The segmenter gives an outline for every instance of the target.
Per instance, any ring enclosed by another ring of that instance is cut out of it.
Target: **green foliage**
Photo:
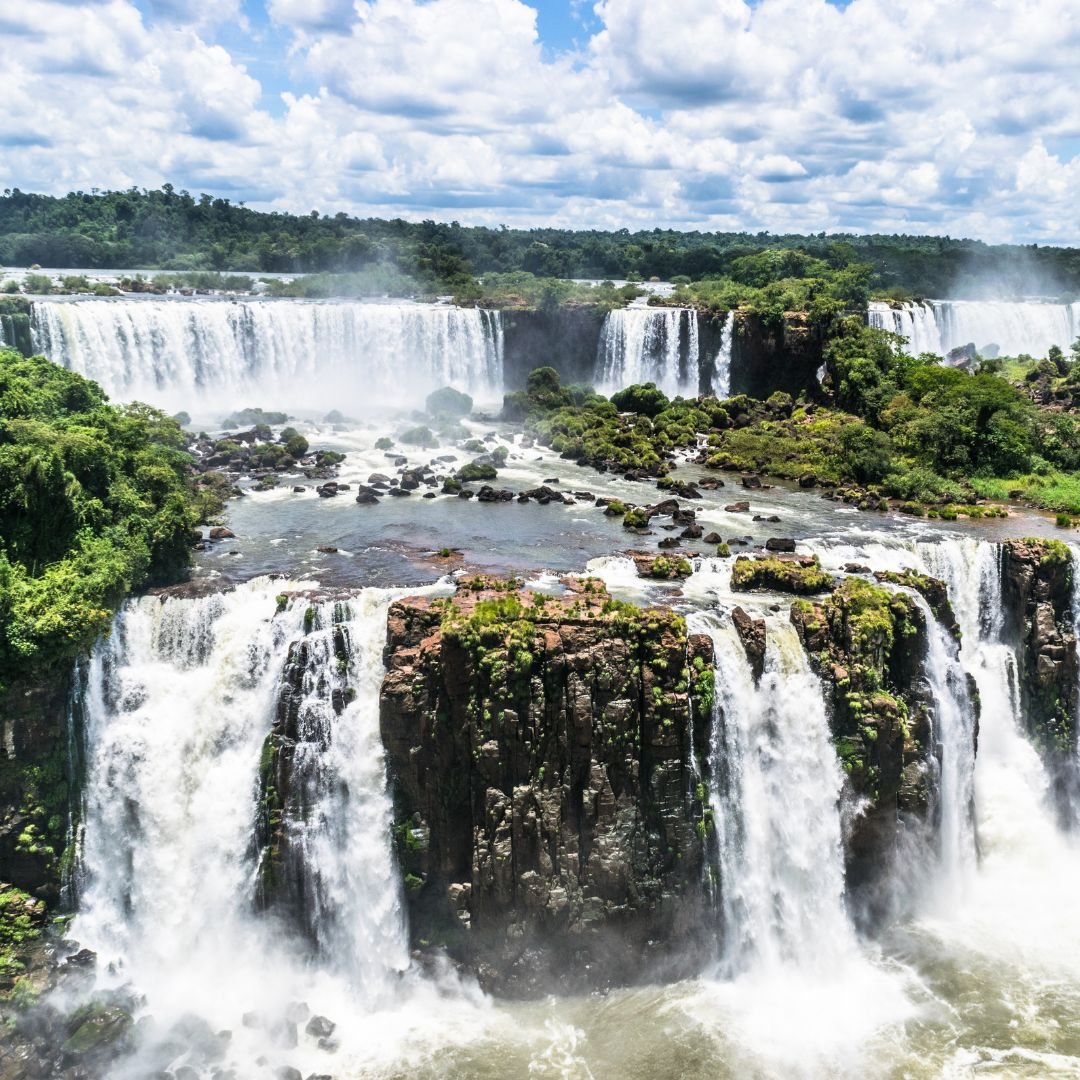
[[[628,386],[612,395],[611,402],[620,412],[638,413],[650,417],[656,417],[667,408],[669,401],[665,394],[652,383]]]
[[[496,479],[498,474],[494,464],[470,462],[460,468],[456,475],[458,480],[462,482],[487,481]]]
[[[400,433],[399,437],[401,441],[407,444],[430,448],[438,446],[438,440],[429,427],[421,425],[406,430]]]
[[[816,557],[810,562],[769,557],[750,558],[742,556],[736,559],[732,571],[731,586],[734,591],[766,590],[792,593],[796,595],[810,595],[831,590],[836,585],[831,575],[822,570]]]
[[[26,664],[68,657],[89,645],[107,625],[118,602],[134,588],[145,583],[173,581],[189,566],[189,536],[198,519],[195,500],[187,485],[188,462],[179,425],[163,413],[143,405],[109,406],[97,385],[42,358],[0,351],[0,683]]]
[[[285,449],[289,456],[298,459],[303,457],[308,453],[309,447],[308,439],[297,433],[291,436],[285,443]]]
[[[287,423],[289,417],[285,412],[266,411],[258,407],[249,407],[233,413],[223,421],[223,428],[227,430],[252,427],[259,425],[276,426]]]
[[[557,371],[553,368],[547,366],[532,369],[528,376],[525,390],[513,392],[504,396],[503,418],[509,420],[521,420],[531,417],[539,417],[558,409],[573,405],[573,397],[569,390],[561,386],[561,380]]]
[[[430,415],[438,417],[459,418],[469,415],[473,407],[473,400],[470,395],[460,392],[452,387],[447,386],[429,394],[426,399],[426,410]]]

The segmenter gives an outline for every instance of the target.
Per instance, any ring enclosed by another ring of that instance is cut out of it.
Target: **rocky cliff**
[[[478,971],[484,986],[509,994],[532,994],[558,981],[565,991],[649,978],[695,966],[693,949],[714,935],[704,883],[703,851],[707,820],[697,777],[707,752],[712,680],[711,642],[687,636],[684,620],[670,611],[643,610],[611,600],[597,581],[569,582],[569,595],[554,598],[479,578],[448,600],[406,599],[390,608],[381,714],[414,942],[445,945],[451,955]]]
[[[1069,547],[1059,541],[1029,538],[1008,540],[1001,545],[1004,631],[1017,647],[1019,691],[1021,696],[1021,712],[1033,741],[1050,769],[1058,805],[1064,819],[1068,817],[1080,788],[1077,775],[1077,662],[1073,604],[1073,561]]]
[[[851,811],[846,841],[847,883],[852,896],[871,920],[883,913],[876,885],[886,879],[907,839],[927,838],[936,816],[938,749],[935,745],[932,718],[936,703],[926,675],[927,627],[923,609],[911,595],[855,576],[846,578],[825,600],[796,600],[790,614],[817,673],[825,685],[835,746],[846,777],[846,791]],[[925,593],[932,611],[945,595],[942,583],[916,575],[888,575],[896,583]],[[954,624],[950,612],[942,608],[938,616],[946,626]],[[975,708],[974,686],[969,684],[968,695]]]

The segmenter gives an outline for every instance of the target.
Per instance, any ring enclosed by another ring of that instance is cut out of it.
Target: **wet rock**
[[[779,516],[775,515],[766,516],[762,515],[754,515],[753,520],[754,522],[773,523],[778,523],[782,520]]]
[[[274,1075],[276,1080],[305,1080],[300,1070],[290,1066],[281,1066],[276,1069]]]
[[[392,487],[389,491],[390,496],[395,497],[407,497],[411,496],[411,491],[400,487]]]
[[[701,539],[704,532],[703,526],[696,523],[692,523],[685,528],[680,535],[684,539]]]
[[[415,490],[421,485],[421,478],[416,472],[406,472],[402,474],[399,483],[400,487],[405,490]]]
[[[378,497],[374,492],[366,491],[358,494],[355,500],[358,504],[365,505],[377,505],[380,501]]]
[[[749,512],[750,508],[749,501],[742,500],[725,506],[723,511],[731,513],[742,513]]]
[[[320,553],[327,554],[336,554],[340,551],[337,547],[329,545],[319,545],[316,550]]]
[[[327,1037],[333,1034],[336,1027],[335,1023],[324,1016],[316,1015],[309,1020],[305,1029],[306,1034],[317,1039]]]
[[[94,1002],[77,1009],[68,1020],[66,1026],[67,1037],[61,1047],[64,1058],[73,1063],[98,1062],[116,1056],[128,1048],[133,1024],[130,1012],[119,1006]]]
[[[214,526],[209,531],[209,539],[214,540],[232,539],[235,538],[235,533],[227,527],[219,526]]]
[[[293,493],[305,493],[307,489],[304,485],[295,485],[291,488]]]
[[[766,624],[764,619],[751,617],[741,606],[736,606],[732,611],[732,621],[751,666],[754,680],[759,681],[763,673],[766,653]]]
[[[664,549],[671,549],[681,546],[680,540],[676,537],[665,537],[658,542],[658,547]]]
[[[800,488],[807,489],[816,486],[818,482],[816,475],[811,473],[807,473],[800,476],[797,481]]]
[[[761,489],[762,483],[759,477],[753,476],[744,476],[740,478],[741,486],[747,489]]]
[[[389,484],[391,478],[387,475],[376,472],[370,474],[367,481],[368,484],[374,484],[378,483]]]
[[[780,553],[795,553],[796,541],[791,538],[769,538],[766,542],[765,546],[768,551]]]
[[[723,537],[718,533],[714,531],[711,531],[703,536],[703,542],[710,544],[719,544],[723,542]]]

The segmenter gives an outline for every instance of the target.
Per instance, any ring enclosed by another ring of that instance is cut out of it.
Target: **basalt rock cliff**
[[[642,610],[610,600],[599,582],[574,583],[565,597],[554,598],[479,579],[448,600],[405,599],[390,607],[381,714],[414,942],[436,944],[479,973],[483,984],[504,994],[531,995],[557,983],[566,991],[649,978],[695,966],[695,948],[713,935],[703,862],[707,819],[698,778],[708,750],[708,719],[712,693],[712,649],[707,638],[688,637],[683,619],[670,611]]]

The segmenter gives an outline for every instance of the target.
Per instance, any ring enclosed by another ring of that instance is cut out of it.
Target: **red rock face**
[[[411,598],[392,605],[388,621],[387,667],[381,698],[381,724],[399,825],[399,847],[408,883],[414,938],[443,943],[479,972],[485,984],[504,993],[529,994],[549,988],[551,978],[583,988],[656,975],[652,963],[683,964],[679,948],[714,933],[712,920],[703,918],[703,852],[694,763],[707,757],[708,717],[693,722],[688,671],[696,655],[711,661],[711,642],[687,638],[684,621],[670,612],[614,607],[598,582],[534,609],[536,598],[524,590],[511,595],[530,615],[488,619],[489,609],[508,593],[462,589],[452,601]],[[608,946],[616,929],[622,942],[617,950]],[[643,970],[645,952],[658,955]]]

